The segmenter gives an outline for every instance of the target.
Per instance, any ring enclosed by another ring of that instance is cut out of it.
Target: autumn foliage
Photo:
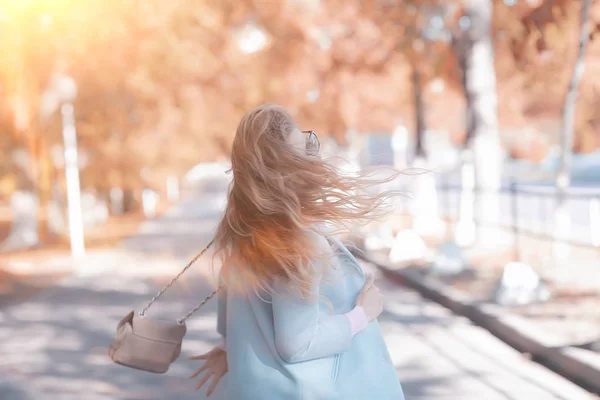
[[[414,130],[414,101],[411,73],[416,67],[421,71],[427,128],[449,131],[459,141],[464,135],[464,106],[459,69],[450,38],[460,29],[461,2],[425,0],[324,1],[196,0],[56,0],[3,3],[0,7],[0,140],[5,157],[0,158],[0,177],[22,175],[22,181],[36,182],[42,165],[53,165],[54,177],[59,180],[53,157],[61,152],[60,112],[41,115],[42,99],[55,73],[69,73],[79,85],[74,103],[80,147],[87,161],[82,171],[83,185],[103,190],[113,186],[136,187],[154,184],[167,174],[180,174],[198,162],[226,157],[239,116],[252,107],[269,101],[286,105],[302,125],[343,142],[349,129],[364,133],[392,131],[400,123]],[[556,139],[561,108],[577,46],[579,2],[563,0],[525,1],[494,1],[494,42],[501,132],[509,149],[518,156],[540,159],[543,155],[527,149],[544,149]],[[600,58],[600,43],[592,34],[577,119],[576,149],[585,152],[598,148],[600,119],[595,111],[599,103],[597,71]],[[20,148],[33,155],[31,163],[18,163],[10,155]],[[518,133],[525,125],[534,129],[529,144],[524,146]],[[432,24],[438,27],[441,20],[445,35],[423,36]],[[592,15],[594,31],[600,22],[600,4],[594,4]],[[252,53],[252,36],[263,46]]]

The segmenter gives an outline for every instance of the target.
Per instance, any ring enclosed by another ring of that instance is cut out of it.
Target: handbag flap
[[[179,323],[175,321],[168,321],[156,320],[134,314],[132,322],[132,327],[134,335],[153,340],[176,344],[180,344],[187,331],[185,323]]]

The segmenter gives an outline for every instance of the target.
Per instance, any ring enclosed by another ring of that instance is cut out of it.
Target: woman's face
[[[299,129],[295,128],[289,135],[286,140],[288,144],[289,144],[300,152],[314,156],[318,155],[320,145],[317,137],[315,133],[311,131],[300,131]]]
[[[304,151],[306,146],[306,135],[301,131],[297,128],[295,128],[288,136],[286,141],[289,144],[293,147],[299,151]]]

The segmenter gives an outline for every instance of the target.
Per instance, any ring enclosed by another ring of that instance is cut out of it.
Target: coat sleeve
[[[274,284],[275,292],[272,296],[272,301],[275,341],[275,345],[281,358],[288,363],[295,363],[329,356],[346,351],[350,346],[352,338],[351,322],[347,316],[343,314],[333,315],[319,305],[319,278],[311,290],[312,299],[306,299],[299,295],[290,294],[281,284]]]

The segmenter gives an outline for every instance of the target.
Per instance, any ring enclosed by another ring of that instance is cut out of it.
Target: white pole
[[[461,171],[461,189],[459,211],[459,219],[455,228],[455,241],[458,246],[463,247],[468,247],[474,245],[476,238],[476,232],[474,216],[474,208],[475,170],[472,161],[468,161],[463,164]]]
[[[179,200],[180,193],[179,184],[179,180],[177,176],[169,176],[167,179],[167,195],[169,202],[175,202]]]
[[[82,257],[85,253],[84,234],[80,193],[80,182],[79,178],[77,142],[73,106],[71,103],[66,103],[61,108],[63,128],[64,151],[68,206],[68,216],[70,237],[71,253],[73,258],[77,259]]]
[[[596,198],[592,198],[589,205],[590,225],[590,232],[592,244],[596,247],[600,247],[600,199]]]

